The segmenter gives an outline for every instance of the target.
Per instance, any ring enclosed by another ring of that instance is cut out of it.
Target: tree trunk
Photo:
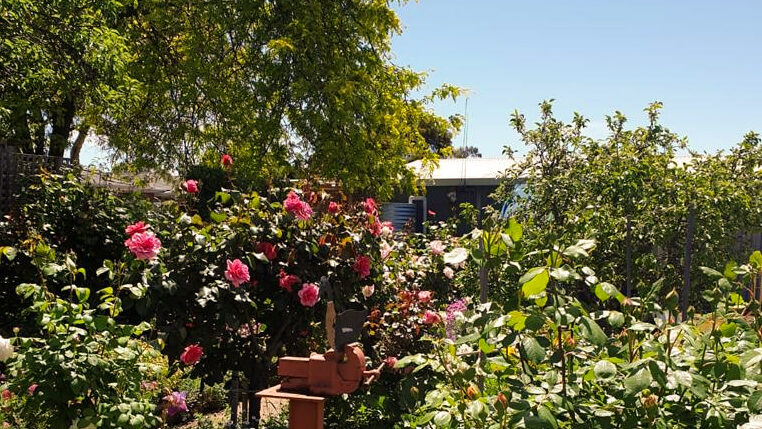
[[[73,165],[80,165],[80,153],[89,132],[89,126],[83,124],[83,125],[79,127],[79,132],[77,137],[72,146],[70,155],[71,161]]]
[[[50,149],[48,155],[55,157],[63,157],[69,141],[69,136],[72,129],[75,111],[75,104],[72,97],[67,97],[58,109],[52,114],[52,132],[50,136]]]

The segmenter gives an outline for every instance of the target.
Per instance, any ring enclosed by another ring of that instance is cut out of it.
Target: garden
[[[414,160],[433,171],[441,158],[479,156],[477,148],[452,144],[468,119],[463,115],[439,116],[433,106],[468,93],[448,83],[430,90],[424,73],[394,64],[390,41],[403,30],[396,10],[405,0],[157,2],[0,0],[0,179],[29,159],[33,168],[18,169],[11,186],[0,181],[0,191],[13,190],[11,203],[0,218],[0,427],[24,429],[167,428],[289,428],[289,404],[258,398],[256,393],[283,382],[278,365],[286,357],[308,357],[337,343],[332,319],[346,311],[363,316],[353,342],[373,376],[370,383],[354,383],[351,393],[326,395],[323,419],[326,428],[762,428],[762,139],[752,131],[724,151],[700,152],[661,122],[662,103],[649,103],[633,126],[620,111],[605,117],[605,133],[592,133],[589,119],[575,113],[567,123],[554,112],[554,100],[540,102],[536,122],[516,111],[506,120],[521,143],[503,147],[505,169],[488,205],[458,204],[451,218],[394,224],[383,203],[427,193],[425,177],[409,167]],[[83,163],[87,143],[108,157],[107,172]],[[159,177],[170,183],[170,192],[145,192],[146,183]],[[115,188],[93,177],[121,177],[131,185]]]

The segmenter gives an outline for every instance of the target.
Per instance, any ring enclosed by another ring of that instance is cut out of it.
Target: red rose
[[[329,203],[328,208],[329,213],[334,214],[338,213],[339,209],[340,211],[340,205],[333,201]]]
[[[360,279],[364,279],[370,275],[371,261],[369,257],[362,255],[357,257],[355,262],[353,266],[354,271],[359,275]]]
[[[293,286],[301,282],[301,280],[298,276],[285,273],[282,269],[279,274],[279,286],[285,289],[289,292],[293,292]]]
[[[35,383],[28,387],[28,391],[29,395],[34,395],[35,392],[39,385]]]
[[[262,253],[266,256],[268,260],[272,262],[276,258],[277,254],[277,249],[272,243],[266,242],[262,242],[257,245],[255,250],[260,253]]]
[[[221,162],[224,167],[228,167],[232,166],[233,162],[233,160],[231,156],[227,154],[223,154],[222,157]]]
[[[378,209],[378,206],[376,202],[373,198],[368,198],[365,200],[364,207],[366,213],[371,214],[376,214]]]
[[[180,359],[184,364],[189,365],[194,365],[199,362],[203,354],[203,349],[200,345],[196,344],[192,344],[187,346],[180,355]]]

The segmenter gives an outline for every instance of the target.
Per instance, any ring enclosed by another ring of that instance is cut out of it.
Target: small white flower
[[[4,362],[12,356],[14,352],[13,347],[11,344],[10,339],[6,339],[0,336],[0,362]]]
[[[188,225],[192,223],[192,217],[185,213],[179,218],[179,222],[183,224]]]

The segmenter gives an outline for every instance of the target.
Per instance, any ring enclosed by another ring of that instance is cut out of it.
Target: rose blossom
[[[142,260],[150,260],[155,258],[161,248],[161,241],[150,232],[136,232],[127,239],[124,244],[137,259]]]
[[[232,166],[233,162],[233,160],[231,156],[227,154],[223,154],[221,160],[222,165],[226,167],[228,167]]]
[[[329,213],[334,214],[338,213],[340,209],[340,207],[338,203],[331,201],[328,206],[328,209]]]
[[[188,412],[186,401],[186,392],[174,392],[162,398],[168,403],[167,414],[170,417],[180,412]]]
[[[183,351],[180,356],[180,360],[187,365],[194,365],[199,362],[203,354],[203,349],[200,345],[196,344],[192,344],[185,347]]]
[[[301,200],[299,196],[295,192],[291,191],[287,196],[287,197],[283,204],[287,212],[288,212],[300,220],[305,220],[309,219],[313,215],[313,211],[310,205],[306,202]]]
[[[441,240],[434,240],[430,242],[430,247],[432,254],[436,255],[440,255],[444,253],[444,246]]]
[[[312,307],[319,301],[319,288],[316,284],[312,283],[304,283],[298,293],[300,301],[303,306]]]
[[[377,237],[381,235],[382,228],[380,223],[378,222],[372,222],[367,225],[368,230],[372,236]]]
[[[28,390],[29,395],[34,395],[35,392],[39,385],[36,383],[34,383],[30,385],[27,390]]]
[[[191,194],[199,193],[198,192],[199,190],[197,181],[189,179],[184,182],[184,187],[187,192]]]
[[[431,325],[437,323],[439,323],[441,320],[440,316],[435,312],[430,310],[426,310],[422,318],[423,323],[427,325]]]
[[[382,260],[386,260],[389,256],[393,248],[392,246],[385,241],[382,241],[380,245],[380,252]]]
[[[373,295],[375,290],[375,289],[374,285],[367,285],[362,288],[362,292],[364,296],[366,299]]]
[[[277,255],[277,249],[272,243],[266,242],[262,242],[257,245],[255,250],[259,253],[263,253],[271,263],[276,257]]]
[[[293,286],[301,282],[301,279],[295,275],[287,274],[281,269],[279,276],[279,286],[285,289],[289,292],[293,292]]]
[[[393,224],[389,221],[385,221],[381,223],[381,227],[380,234],[382,237],[387,238],[391,237],[393,234],[394,228]]]
[[[373,214],[377,213],[378,206],[376,202],[373,198],[366,198],[364,205],[364,208],[367,214]]]
[[[0,362],[4,362],[8,359],[13,355],[13,347],[11,343],[10,339],[6,339],[0,336]]]
[[[451,279],[454,277],[454,271],[451,267],[447,266],[443,269],[443,273],[446,278]]]
[[[371,262],[369,257],[362,255],[357,257],[355,262],[353,266],[354,271],[359,275],[360,279],[364,279],[370,275]]]
[[[136,233],[145,233],[150,226],[150,225],[146,224],[142,221],[138,221],[138,222],[127,226],[125,230],[125,233],[129,236],[131,236]]]
[[[224,274],[226,279],[232,283],[234,287],[239,287],[243,283],[248,282],[250,279],[248,266],[247,266],[238,259],[236,259],[233,261],[227,260],[227,269]]]
[[[433,292],[429,291],[419,291],[417,295],[418,300],[423,303],[426,303],[431,301],[433,294]]]
[[[13,397],[13,393],[9,390],[8,389],[4,389],[0,394],[0,397],[4,400],[9,400]]]

